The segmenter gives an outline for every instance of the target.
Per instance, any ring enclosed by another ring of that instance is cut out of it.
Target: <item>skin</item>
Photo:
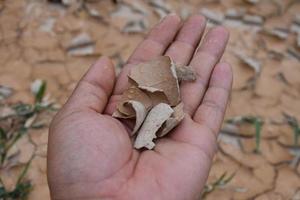
[[[228,31],[222,27],[215,27],[211,29],[203,36],[206,22],[205,18],[198,15],[192,16],[183,23],[178,16],[173,14],[166,17],[152,29],[146,38],[139,45],[128,60],[120,75],[116,79],[113,65],[109,58],[102,57],[87,71],[66,103],[54,118],[50,126],[48,152],[48,180],[52,199],[124,199],[187,200],[198,199],[206,181],[216,149],[216,138],[223,120],[230,93],[232,82],[232,71],[230,65],[220,60],[226,46],[229,35]],[[158,140],[154,150],[136,151],[132,146],[127,126],[111,116],[122,93],[127,88],[127,75],[130,69],[134,64],[152,59],[160,55],[169,55],[175,62],[191,66],[197,72],[198,76],[196,82],[185,82],[181,84],[181,94],[186,116],[182,123],[171,132],[167,137]]]

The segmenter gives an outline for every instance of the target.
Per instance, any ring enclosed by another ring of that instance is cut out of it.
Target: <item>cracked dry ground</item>
[[[63,103],[87,68],[101,55],[109,55],[119,69],[138,43],[143,38],[149,27],[158,21],[161,17],[170,12],[177,12],[184,18],[193,13],[203,13],[210,21],[209,25],[223,24],[229,28],[231,37],[224,59],[232,63],[234,72],[234,88],[222,132],[219,138],[219,151],[216,155],[207,185],[207,192],[212,188],[212,183],[225,173],[229,175],[234,174],[233,178],[226,184],[221,184],[206,195],[206,199],[254,199],[259,200],[270,199],[300,199],[300,149],[296,142],[296,135],[300,133],[297,119],[300,120],[300,18],[300,2],[291,0],[283,1],[202,0],[178,1],[120,1],[116,4],[109,1],[82,1],[82,4],[71,3],[67,5],[36,0],[1,0],[0,8],[0,85],[13,89],[13,94],[2,101],[12,103],[16,102],[33,103],[34,98],[30,90],[30,84],[38,78],[47,81],[47,94],[59,104]],[[25,177],[32,182],[33,188],[29,195],[29,199],[49,199],[46,174],[47,128],[31,129],[16,142],[12,150],[19,153],[13,158],[13,164],[1,168],[1,178],[6,190],[12,190],[16,184],[17,174],[22,166],[34,156]],[[52,113],[44,116],[49,123]],[[257,133],[258,125],[262,124],[261,131]],[[1,109],[1,117],[5,112]],[[255,148],[260,153],[255,153]]]

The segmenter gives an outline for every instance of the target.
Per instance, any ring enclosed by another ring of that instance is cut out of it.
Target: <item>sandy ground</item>
[[[234,73],[233,91],[222,132],[219,138],[219,151],[215,158],[207,185],[207,190],[217,187],[206,195],[206,199],[254,199],[261,200],[300,199],[300,149],[295,136],[300,118],[300,1],[244,0],[191,0],[187,1],[179,0],[168,1],[156,0],[151,1],[125,0],[115,4],[109,1],[86,0],[83,4],[78,4],[71,0],[65,0],[66,5],[38,0],[1,0],[0,7],[0,85],[12,88],[12,95],[1,101],[13,103],[17,102],[34,103],[34,98],[30,90],[31,83],[38,78],[47,81],[47,93],[57,104],[63,104],[79,79],[90,65],[101,55],[107,55],[113,59],[118,71],[136,46],[142,39],[152,25],[169,12],[176,12],[184,18],[193,13],[201,13],[209,19],[209,27],[222,23],[230,30],[231,36],[228,47],[223,59],[232,64]],[[20,166],[29,161],[32,154],[34,156],[25,178],[31,181],[33,188],[29,195],[29,200],[49,199],[46,174],[47,128],[31,129],[14,145],[14,150],[19,152],[14,161],[14,165],[0,169],[3,184],[9,191],[15,187],[17,173]],[[234,176],[228,183],[212,184],[226,172],[226,177]],[[256,130],[262,122],[261,132]],[[259,147],[259,153],[254,151]]]

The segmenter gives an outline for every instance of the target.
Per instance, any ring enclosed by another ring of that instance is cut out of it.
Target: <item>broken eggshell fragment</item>
[[[118,103],[117,108],[113,115],[114,117],[125,118],[132,118],[136,116],[135,113],[136,113],[132,107],[125,104],[132,100],[139,102],[143,104],[146,110],[149,110],[152,106],[152,101],[148,94],[144,92],[136,86],[133,82],[129,80],[130,87],[129,85],[129,87],[122,95],[121,101]]]
[[[140,129],[135,141],[134,146],[135,148],[139,149],[143,147],[150,149],[154,148],[155,144],[152,140],[156,138],[156,133],[166,120],[168,120],[174,111],[169,105],[164,103],[160,103],[151,109],[144,122]]]
[[[168,133],[175,127],[183,120],[185,115],[183,109],[183,103],[181,103],[172,109],[174,110],[173,114],[170,117],[162,126],[158,132],[158,137],[162,137],[166,135]]]
[[[177,66],[176,64],[176,71],[177,77],[179,81],[195,81],[196,79],[196,75],[194,71],[193,71],[191,67],[187,66]]]
[[[180,102],[179,85],[176,73],[175,65],[172,61],[169,56],[161,56],[154,60],[136,65],[131,70],[129,77],[131,79],[138,85],[138,87],[149,92],[155,92],[159,91],[164,93],[166,95],[168,102],[171,106],[176,106]]]
[[[135,126],[132,132],[132,135],[135,134],[142,124],[147,114],[147,111],[144,105],[140,102],[132,100],[127,103],[130,104],[135,111],[136,117],[136,121]]]
[[[116,110],[113,114],[114,117],[127,119],[136,117],[136,122],[131,135],[137,134],[134,144],[134,147],[138,149],[145,147],[151,149],[155,146],[153,139],[157,137],[163,137],[181,122],[184,117],[183,107],[183,103],[180,102],[180,98],[179,81],[192,81],[196,79],[196,74],[190,67],[177,65],[167,56],[161,56],[153,60],[133,66],[128,76],[129,86],[126,91],[123,92],[121,100],[118,104]]]

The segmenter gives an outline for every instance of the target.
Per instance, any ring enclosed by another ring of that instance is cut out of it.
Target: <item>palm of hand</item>
[[[69,100],[53,121],[50,129],[48,159],[48,176],[52,197],[56,199],[160,199],[197,199],[207,177],[215,147],[215,137],[222,120],[231,84],[231,72],[228,65],[219,63],[215,66],[218,59],[211,61],[211,69],[207,81],[211,89],[209,93],[203,86],[203,80],[190,84],[182,85],[182,100],[188,107],[186,108],[187,114],[183,122],[167,137],[158,141],[154,151],[144,151],[140,152],[132,148],[132,144],[126,127],[110,115],[115,108],[115,102],[123,88],[129,63],[118,78],[113,95],[109,99],[110,93],[113,89],[113,72],[112,67],[107,68],[111,63],[103,58],[88,71]],[[199,26],[193,36],[189,35],[192,44],[198,42],[204,27],[204,19],[198,15],[189,19],[183,27],[180,32],[184,32],[193,25]],[[148,37],[157,37],[154,32],[169,28],[168,37],[173,37],[170,28],[179,29],[179,22],[177,16],[169,16],[150,33]],[[217,32],[224,34],[218,43],[223,43],[218,52],[210,52],[217,57],[221,56],[226,43],[226,32],[220,28],[211,30],[210,37]],[[131,59],[138,59],[138,54],[147,44],[147,38],[136,50]],[[166,54],[171,56],[180,50],[167,50]],[[95,76],[99,76],[105,72],[109,75],[101,80]],[[202,108],[199,104],[205,91],[210,94],[202,99]],[[199,98],[193,100],[188,96],[190,92]],[[182,58],[179,62],[186,63],[191,59]],[[207,43],[211,41],[207,35]],[[209,48],[209,43],[203,51]],[[203,118],[204,113],[207,117]]]

